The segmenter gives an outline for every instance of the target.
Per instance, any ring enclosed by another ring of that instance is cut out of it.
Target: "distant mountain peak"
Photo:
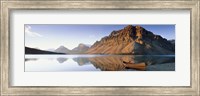
[[[57,48],[66,48],[66,47],[62,45]]]
[[[89,49],[89,46],[85,45],[87,44],[80,43],[78,46],[71,50],[75,52],[73,53],[83,53]]]
[[[87,46],[85,44],[81,43],[77,46],[80,47],[82,47]]]
[[[55,51],[55,52],[64,53],[70,53],[70,50],[64,46],[62,45],[58,47]]]

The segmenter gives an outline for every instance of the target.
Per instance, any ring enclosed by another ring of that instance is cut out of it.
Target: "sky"
[[[76,25],[62,24],[26,24],[24,25],[25,39],[25,46],[33,48],[43,49],[41,50],[55,49],[62,45],[63,46],[67,47],[68,49],[72,49],[78,46],[78,44],[82,43],[86,44],[91,45],[97,41],[98,39],[98,41],[103,37],[108,36],[112,31],[117,30],[123,29],[123,28],[128,25],[88,25],[82,24],[84,25],[80,25],[74,24]],[[139,25],[141,26],[147,30],[152,32],[155,34],[160,35],[164,38],[169,39],[167,40],[175,39],[175,25]],[[137,25],[132,25],[135,26]]]

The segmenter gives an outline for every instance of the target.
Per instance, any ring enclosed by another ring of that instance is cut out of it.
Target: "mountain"
[[[175,46],[173,46],[173,44],[166,39],[147,30],[140,26],[135,26],[129,25],[124,28],[120,30],[111,32],[112,33],[108,36],[103,37],[100,41],[96,41],[88,50],[86,53],[91,54],[124,54],[143,55],[171,55],[175,54]]]
[[[171,40],[167,40],[170,42],[174,45],[175,45],[175,40],[173,39]]]
[[[78,46],[73,49],[72,48],[72,53],[85,53],[89,48],[90,47],[85,44],[80,43]]]
[[[61,46],[57,48],[54,52],[65,53],[70,53],[71,51],[67,48],[63,46]]]
[[[48,48],[50,49],[46,49],[46,51],[49,51],[54,52],[55,49],[53,48]]]
[[[25,47],[25,54],[61,54],[63,53],[59,53],[47,51],[42,50],[33,48]]]
[[[62,46],[58,47],[55,51],[54,49],[54,52],[64,53],[71,54],[82,54],[86,52],[89,48],[90,47],[85,44],[80,43],[78,46],[71,50],[70,50],[64,46]]]

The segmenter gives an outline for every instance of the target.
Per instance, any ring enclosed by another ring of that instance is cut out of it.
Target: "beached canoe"
[[[123,62],[125,67],[128,68],[133,69],[140,70],[144,71],[146,69],[146,65],[143,61],[143,63],[133,63],[127,62]]]

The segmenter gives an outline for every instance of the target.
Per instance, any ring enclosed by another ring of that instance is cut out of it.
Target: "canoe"
[[[127,62],[123,65],[127,68],[133,69],[140,70],[144,71],[146,69],[146,65],[143,61],[143,63],[136,63],[138,64],[134,63]],[[124,62],[123,61],[123,63],[124,63]]]

